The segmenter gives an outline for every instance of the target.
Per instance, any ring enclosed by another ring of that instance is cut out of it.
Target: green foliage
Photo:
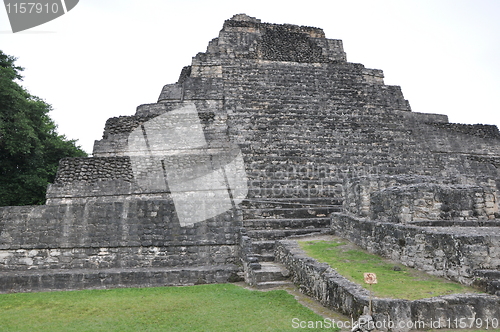
[[[219,332],[248,331],[297,331],[292,326],[292,319],[297,318],[303,321],[323,321],[323,318],[298,303],[293,296],[282,290],[265,292],[251,291],[232,284],[217,284],[186,287],[170,287],[103,290],[18,294],[8,294],[0,295],[0,330],[13,331],[138,331],[163,331],[178,332],[215,331]],[[338,331],[329,327],[328,329],[306,329],[310,331]]]
[[[365,286],[364,281],[364,273],[376,273],[377,277],[378,283],[371,286],[375,296],[413,300],[450,294],[478,292],[475,289],[453,282],[440,278],[391,262],[376,255],[370,254],[358,248],[354,248],[346,242],[338,241],[304,241],[300,243],[301,248],[310,256],[322,262],[327,263],[339,273],[355,283]],[[399,268],[394,269],[395,265]]]
[[[69,140],[56,132],[56,126],[49,116],[51,106],[39,98],[30,94],[15,81],[23,79],[20,73],[23,69],[14,65],[16,59],[0,51],[0,206],[13,205],[31,205],[44,203],[47,185],[54,180],[59,160],[65,157],[81,157],[86,156],[85,152],[75,145],[75,141]]]

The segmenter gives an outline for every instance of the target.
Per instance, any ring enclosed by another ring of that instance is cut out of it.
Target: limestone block
[[[34,264],[32,263],[34,262],[32,258],[27,257],[23,257],[19,259],[19,263],[22,264],[30,266]]]
[[[164,86],[160,95],[158,99],[158,103],[159,102],[166,100],[179,100],[179,101],[183,99],[183,89],[182,85],[178,84],[170,84]]]

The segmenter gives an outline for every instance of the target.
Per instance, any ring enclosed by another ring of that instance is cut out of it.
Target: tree
[[[52,107],[41,99],[32,95],[16,82],[22,80],[20,72],[24,69],[15,65],[16,58],[5,54],[0,49],[0,206],[13,205],[32,205],[44,203],[47,185],[54,180],[60,158],[68,157],[83,157],[87,154],[76,145],[74,140],[68,140],[65,136],[57,134],[55,124],[48,115]]]

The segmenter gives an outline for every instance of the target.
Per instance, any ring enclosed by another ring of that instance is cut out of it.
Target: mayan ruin
[[[48,187],[46,205],[0,207],[0,293],[51,290],[189,285],[243,281],[252,286],[264,288],[291,281],[307,294],[339,312],[359,317],[367,303],[368,294],[339,277],[333,270],[304,256],[293,241],[294,235],[331,234],[349,240],[364,249],[422,271],[480,289],[485,293],[472,296],[453,296],[417,301],[375,299],[375,319],[454,316],[500,317],[500,216],[499,205],[500,175],[500,132],[496,126],[450,123],[445,115],[413,112],[400,87],[384,84],[384,71],[349,62],[341,40],[327,38],[321,28],[264,22],[240,13],[225,21],[219,35],[208,43],[207,51],[194,55],[190,66],[182,68],[177,82],[160,87],[157,103],[138,105],[135,115],[110,118],[105,124],[102,139],[95,141],[92,157],[61,159],[55,182]]]

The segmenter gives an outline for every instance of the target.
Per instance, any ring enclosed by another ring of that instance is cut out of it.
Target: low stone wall
[[[466,226],[460,227],[460,223],[439,227],[423,227],[412,225],[395,224],[387,222],[379,222],[340,213],[333,213],[331,226],[335,235],[342,237],[373,253],[390,258],[403,264],[426,272],[435,275],[445,277],[469,285],[474,282],[474,270],[496,270],[500,268],[500,234],[498,224],[493,222],[491,227],[486,227],[487,223],[482,223],[483,227]]]
[[[181,286],[215,283],[223,283],[239,281],[238,273],[239,269],[235,264],[223,265],[199,266],[194,267],[131,269],[107,269],[95,270],[85,269],[63,270],[30,271],[25,273],[13,272],[3,272],[0,276],[0,293],[65,290],[118,288],[125,287],[142,287]]]
[[[357,319],[363,312],[363,308],[369,304],[369,292],[361,287],[349,281],[339,274],[325,263],[320,263],[308,256],[300,248],[297,242],[293,240],[280,240],[276,242],[275,253],[275,260],[285,265],[290,272],[291,279],[300,289],[304,293],[320,301],[323,305],[355,318]]]
[[[378,330],[391,331],[408,331],[414,329],[447,328],[459,328],[461,323],[481,322],[481,326],[473,326],[485,328],[488,321],[491,327],[492,322],[497,324],[500,316],[500,297],[482,294],[450,295],[413,301],[393,299],[374,298],[372,302],[374,324]],[[284,264],[289,271],[293,282],[305,293],[315,298],[325,306],[357,319],[361,316],[363,309],[369,302],[369,292],[360,286],[349,281],[327,265],[307,256],[299,247],[297,242],[293,240],[281,240],[276,243],[276,260]]]
[[[251,238],[246,235],[246,231],[242,231],[240,239],[240,258],[242,265],[244,278],[245,282],[251,286],[256,286],[258,281],[257,282],[256,270],[261,270],[261,265],[258,258],[253,249],[253,243]]]

